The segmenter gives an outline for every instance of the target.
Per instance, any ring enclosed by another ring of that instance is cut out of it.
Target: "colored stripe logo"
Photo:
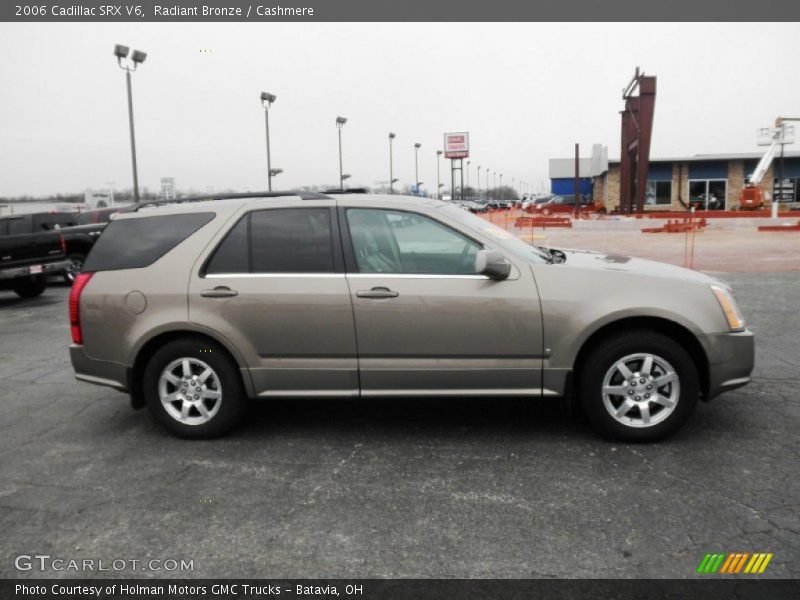
[[[735,553],[713,553],[706,554],[696,570],[697,574],[759,574],[763,573],[774,555],[771,553],[756,553],[739,552]]]

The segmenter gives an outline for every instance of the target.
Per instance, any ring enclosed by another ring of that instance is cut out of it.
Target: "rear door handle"
[[[384,287],[375,287],[369,290],[356,291],[356,296],[362,298],[380,299],[389,298],[394,298],[399,296],[399,293],[388,288]]]
[[[200,294],[202,297],[213,298],[224,298],[237,296],[238,292],[227,287],[222,286],[212,289],[206,289],[201,291]]]

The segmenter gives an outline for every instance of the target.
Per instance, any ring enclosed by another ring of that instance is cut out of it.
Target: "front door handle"
[[[360,298],[382,299],[387,298],[394,298],[399,296],[399,293],[388,288],[384,287],[375,287],[369,290],[356,291],[356,296]]]
[[[201,291],[200,294],[202,297],[213,298],[224,298],[237,296],[238,292],[222,285],[213,289],[206,289]]]

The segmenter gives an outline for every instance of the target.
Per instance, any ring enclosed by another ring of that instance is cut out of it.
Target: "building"
[[[575,163],[574,159],[549,159],[550,193],[558,195],[565,195],[574,194],[575,178]],[[593,182],[595,178],[591,168],[592,164],[591,159],[585,158],[580,158],[579,163],[580,193],[584,195],[593,195]]]
[[[600,144],[593,144],[591,158],[579,158],[579,193],[586,196],[593,196],[594,179],[608,171],[608,152],[607,147]],[[552,194],[561,195],[570,195],[575,193],[575,161],[573,157],[566,159],[549,159],[549,166],[550,190]]]
[[[166,200],[176,199],[175,181],[173,177],[162,177],[160,181],[160,199]]]
[[[701,154],[688,157],[650,158],[645,200],[645,210],[685,210],[691,201],[712,210],[736,210],[739,205],[739,194],[764,153],[755,152],[735,154]],[[765,197],[785,202],[798,202],[800,198],[800,151],[786,151],[783,160],[783,195],[778,199],[781,157],[776,158],[758,186],[766,193]],[[591,189],[595,202],[602,202],[610,212],[618,209],[620,190],[620,161],[611,160],[606,171],[593,177]],[[554,194],[556,185],[553,180]]]
[[[93,190],[89,189],[84,192],[84,203],[87,209],[96,209],[110,207],[114,205],[113,190]]]

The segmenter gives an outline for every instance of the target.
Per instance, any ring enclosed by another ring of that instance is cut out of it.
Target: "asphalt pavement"
[[[800,577],[800,315],[800,272],[788,273],[726,273],[756,336],[757,362],[753,384],[699,406],[685,428],[665,442],[648,445],[614,444],[596,436],[581,419],[569,416],[558,401],[472,400],[269,401],[252,406],[245,426],[223,440],[183,442],[166,434],[145,411],[133,411],[123,393],[74,381],[68,358],[67,287],[55,285],[35,300],[0,293],[0,577],[172,576],[299,577],[695,577],[695,569],[708,552],[774,552],[764,577]],[[192,560],[192,572],[141,571],[133,566],[118,572],[17,571],[13,562],[20,554],[44,554],[63,559]]]

